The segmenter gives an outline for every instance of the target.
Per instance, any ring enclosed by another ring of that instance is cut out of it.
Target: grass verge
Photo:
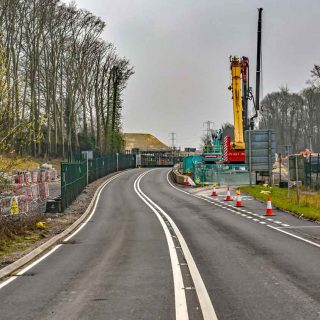
[[[281,209],[289,211],[298,215],[312,220],[316,220],[320,221],[320,195],[319,193],[304,191],[299,193],[300,197],[300,201],[298,204],[298,200],[296,190],[290,188],[289,198],[288,195],[288,190],[281,188],[273,186],[274,187],[256,186],[244,186],[239,188],[244,192],[249,194],[256,198],[261,200],[266,201],[268,196],[267,191],[271,196],[273,205]]]

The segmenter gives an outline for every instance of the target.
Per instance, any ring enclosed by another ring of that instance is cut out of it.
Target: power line
[[[212,130],[211,128],[211,124],[213,128],[214,126],[214,122],[207,120],[209,121],[204,122],[203,125],[204,127],[206,124],[206,135],[208,139],[210,139]]]
[[[174,151],[175,147],[176,133],[174,132],[173,132],[169,133],[169,134],[171,142],[171,147]]]

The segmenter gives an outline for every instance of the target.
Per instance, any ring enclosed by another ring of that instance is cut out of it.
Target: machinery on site
[[[210,141],[207,141],[206,146],[205,144],[203,152],[202,156],[202,160],[206,163],[213,163],[218,162],[222,160],[222,132],[220,128],[218,131],[212,130],[211,133]]]
[[[249,128],[248,117],[248,100],[253,98],[249,84],[249,59],[245,57],[240,58],[236,56],[230,56],[230,66],[232,78],[232,82],[229,88],[232,92],[234,123],[234,141],[232,141],[230,136],[224,136],[223,152],[224,154],[223,158],[225,163],[245,163],[245,152],[244,131]]]
[[[257,58],[256,81],[256,97],[255,101],[249,83],[249,59],[244,56],[240,58],[236,56],[230,56],[230,66],[232,78],[232,82],[229,88],[232,92],[234,121],[234,141],[231,141],[230,136],[224,136],[223,153],[224,153],[223,158],[225,163],[245,163],[246,159],[245,154],[245,147],[244,132],[247,130],[254,130],[254,119],[258,116],[260,92],[261,59],[261,37],[262,15],[262,7],[257,10],[259,15],[258,20],[257,45]],[[248,100],[252,100],[255,112],[255,113],[249,120],[248,113]]]

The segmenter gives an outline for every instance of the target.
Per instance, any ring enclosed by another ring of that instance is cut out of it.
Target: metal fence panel
[[[73,201],[80,193],[85,187],[87,183],[87,168],[86,161],[75,163],[61,163],[61,191],[62,211],[64,211]]]
[[[309,156],[306,160],[305,158],[304,168],[305,172],[305,177],[304,181],[305,185],[309,186],[314,189],[319,190],[320,188],[320,153]]]
[[[87,185],[87,169],[88,171],[88,181],[89,183],[118,170],[122,170],[135,167],[135,155],[120,154],[116,155],[108,155],[94,158],[90,160],[84,160],[72,163],[61,163],[61,191],[62,211],[64,211],[75,199]]]
[[[234,165],[236,164],[210,164],[194,163],[194,180],[196,184],[210,184],[215,183],[219,185],[246,185],[250,184],[250,176],[248,170],[248,165],[242,164]],[[255,182],[255,175],[253,172],[251,175],[253,184]]]

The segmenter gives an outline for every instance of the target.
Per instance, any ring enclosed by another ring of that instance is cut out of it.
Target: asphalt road
[[[51,254],[26,272],[0,289],[0,319],[109,319],[113,320],[194,319],[214,320],[216,315],[219,320],[224,319],[281,319],[285,320],[320,319],[320,225],[295,218],[286,213],[278,212],[276,217],[269,218],[263,217],[263,205],[253,200],[246,201],[242,211],[233,208],[231,203],[224,203],[222,197],[213,199],[209,196],[210,191],[199,194],[188,194],[189,189],[170,185],[167,179],[168,169],[136,169],[124,173],[107,185],[102,192],[95,213],[83,229],[59,247]]]

